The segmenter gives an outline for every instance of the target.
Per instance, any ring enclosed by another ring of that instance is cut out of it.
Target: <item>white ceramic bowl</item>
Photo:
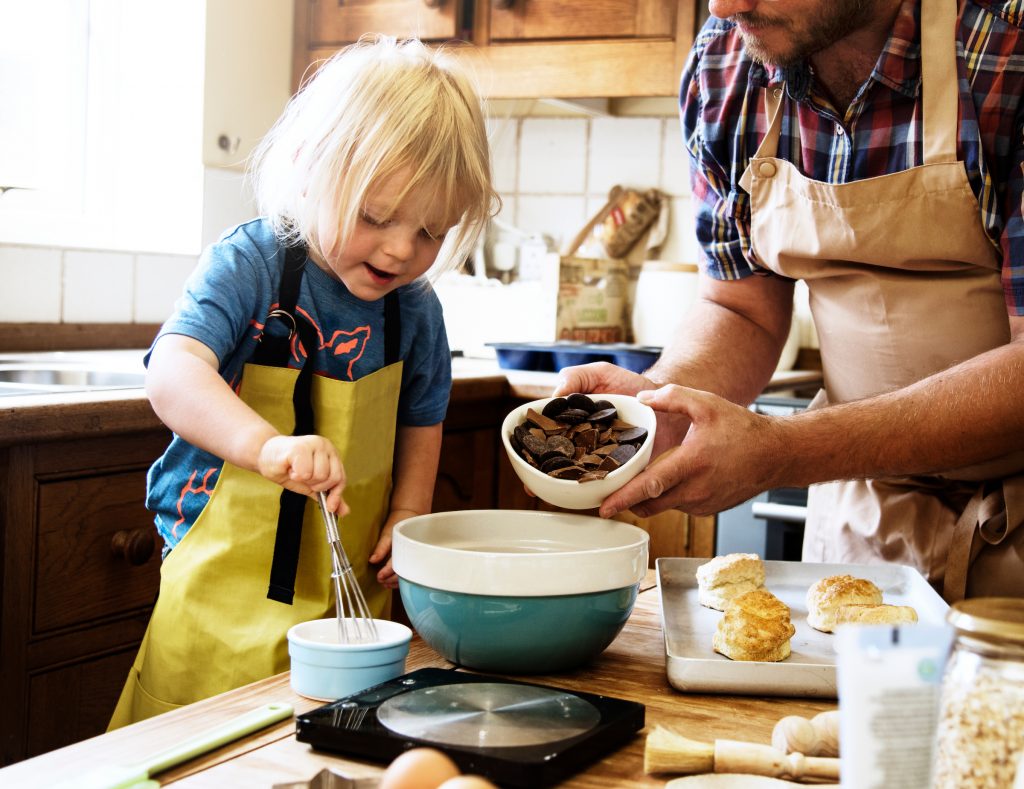
[[[510,437],[514,429],[525,421],[528,410],[541,411],[552,398],[537,400],[521,405],[506,416],[501,427],[501,440],[516,474],[528,489],[541,499],[551,504],[568,509],[588,509],[597,507],[611,494],[623,486],[647,466],[652,453],[656,426],[656,414],[650,407],[639,402],[635,397],[615,394],[589,394],[593,400],[606,400],[616,407],[620,419],[635,426],[645,428],[648,433],[647,439],[631,459],[603,479],[584,483],[554,478],[533,467],[511,446]]]
[[[527,597],[582,594],[626,587],[639,583],[647,572],[649,536],[644,530],[626,523],[577,514],[527,510],[470,510],[442,512],[408,518],[396,525],[393,534],[392,558],[394,571],[400,578],[434,589],[480,595]]]
[[[290,683],[293,690],[300,695],[320,701],[332,701],[397,677],[404,673],[412,632],[409,628],[402,624],[385,620],[374,620],[380,640],[370,643],[339,643],[337,619],[329,618],[303,622],[291,627],[287,632],[290,660]]]
[[[479,510],[435,513],[401,521],[394,529],[392,555],[406,612],[422,639],[452,663],[484,671],[519,674],[550,673],[578,666],[597,656],[612,642],[630,615],[648,564],[649,535],[641,529],[625,523],[576,514],[537,511]]]

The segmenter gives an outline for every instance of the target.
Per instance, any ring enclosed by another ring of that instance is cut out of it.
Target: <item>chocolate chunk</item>
[[[599,435],[599,431],[591,428],[586,430],[578,431],[573,435],[573,442],[579,447],[585,448],[588,452],[593,450],[597,445]]]
[[[588,412],[581,409],[570,408],[559,415],[559,420],[568,424],[578,424],[588,420],[589,416]]]
[[[540,465],[540,470],[545,473],[548,474],[560,468],[574,465],[573,461],[563,455],[556,453],[552,453],[552,455],[543,461]]]
[[[523,447],[534,456],[538,456],[544,454],[547,450],[547,440],[538,438],[531,433],[527,433],[523,439]]]
[[[559,430],[562,426],[554,420],[532,409],[528,409],[527,414],[527,421],[545,431]]]
[[[584,469],[578,466],[571,465],[557,469],[550,473],[550,476],[558,479],[573,480],[579,480],[585,473]]]
[[[582,483],[604,479],[608,475],[608,471],[601,470],[597,470],[589,471],[583,474],[578,480],[578,482]]]
[[[617,410],[613,407],[595,411],[590,414],[590,421],[600,423],[609,422],[617,418]]]
[[[542,410],[542,414],[547,417],[553,419],[557,419],[558,415],[565,411],[569,406],[568,402],[566,398],[559,397],[551,400],[546,404]]]
[[[586,395],[578,393],[574,393],[569,395],[567,399],[569,409],[576,409],[581,410],[588,414],[592,413],[595,409],[594,401]]]
[[[544,454],[548,454],[553,452],[561,454],[567,457],[572,457],[575,450],[575,445],[571,440],[562,436],[550,436],[546,443]]]
[[[615,460],[619,466],[623,465],[636,454],[637,450],[636,447],[630,444],[622,444],[607,457]]]
[[[641,427],[634,427],[621,431],[617,433],[617,439],[619,443],[626,444],[634,444],[638,445],[643,443],[647,436],[647,430]]]

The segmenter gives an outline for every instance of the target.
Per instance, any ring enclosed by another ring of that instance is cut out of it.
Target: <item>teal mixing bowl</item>
[[[628,524],[581,515],[549,512],[481,510],[439,513],[411,518],[397,525],[393,537],[393,567],[398,575],[401,598],[412,625],[428,645],[452,663],[482,671],[511,674],[550,673],[574,668],[596,657],[613,641],[630,615],[648,563],[648,534]]]

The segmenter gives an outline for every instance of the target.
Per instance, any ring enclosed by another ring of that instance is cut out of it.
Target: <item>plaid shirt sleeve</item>
[[[680,94],[680,116],[684,143],[690,159],[691,189],[698,245],[703,254],[702,267],[714,279],[733,280],[751,275],[757,267],[750,250],[750,216],[748,196],[737,184],[732,172],[736,163],[721,160],[721,140],[729,135],[706,120],[705,99],[731,102],[726,93],[726,86],[735,84],[735,73],[730,74],[733,79],[719,80],[723,73],[716,67],[714,83],[705,79],[704,61],[715,57],[708,47],[718,40],[723,31],[720,21],[712,17],[697,37],[683,73]]]

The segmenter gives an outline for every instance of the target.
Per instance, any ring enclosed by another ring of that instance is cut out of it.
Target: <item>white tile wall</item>
[[[659,188],[670,196],[672,215],[669,235],[659,254],[662,259],[680,262],[695,262],[697,252],[693,237],[693,219],[690,211],[688,166],[676,116],[659,116],[655,117],[531,118],[506,118],[491,120],[492,158],[496,184],[507,203],[501,217],[526,232],[547,234],[558,249],[562,248],[604,204],[611,187],[618,184],[640,189]]]
[[[0,301],[0,322],[37,322],[52,323],[61,321],[61,307],[62,285],[61,281],[62,255],[59,250],[16,246],[0,246],[0,280],[3,284],[4,296]]]
[[[133,264],[134,256],[130,254],[105,251],[67,251],[64,256],[63,285],[63,320],[67,322],[96,323],[131,323],[133,318],[134,271]]]
[[[599,118],[590,121],[590,137],[587,190],[591,193],[597,192],[606,193],[616,184],[643,190],[658,186],[660,171],[660,158],[662,142],[662,120],[658,118]]]
[[[588,121],[583,119],[524,118],[520,123],[520,137],[518,167],[518,188],[520,192],[549,194],[568,193],[582,193],[586,190]]]

